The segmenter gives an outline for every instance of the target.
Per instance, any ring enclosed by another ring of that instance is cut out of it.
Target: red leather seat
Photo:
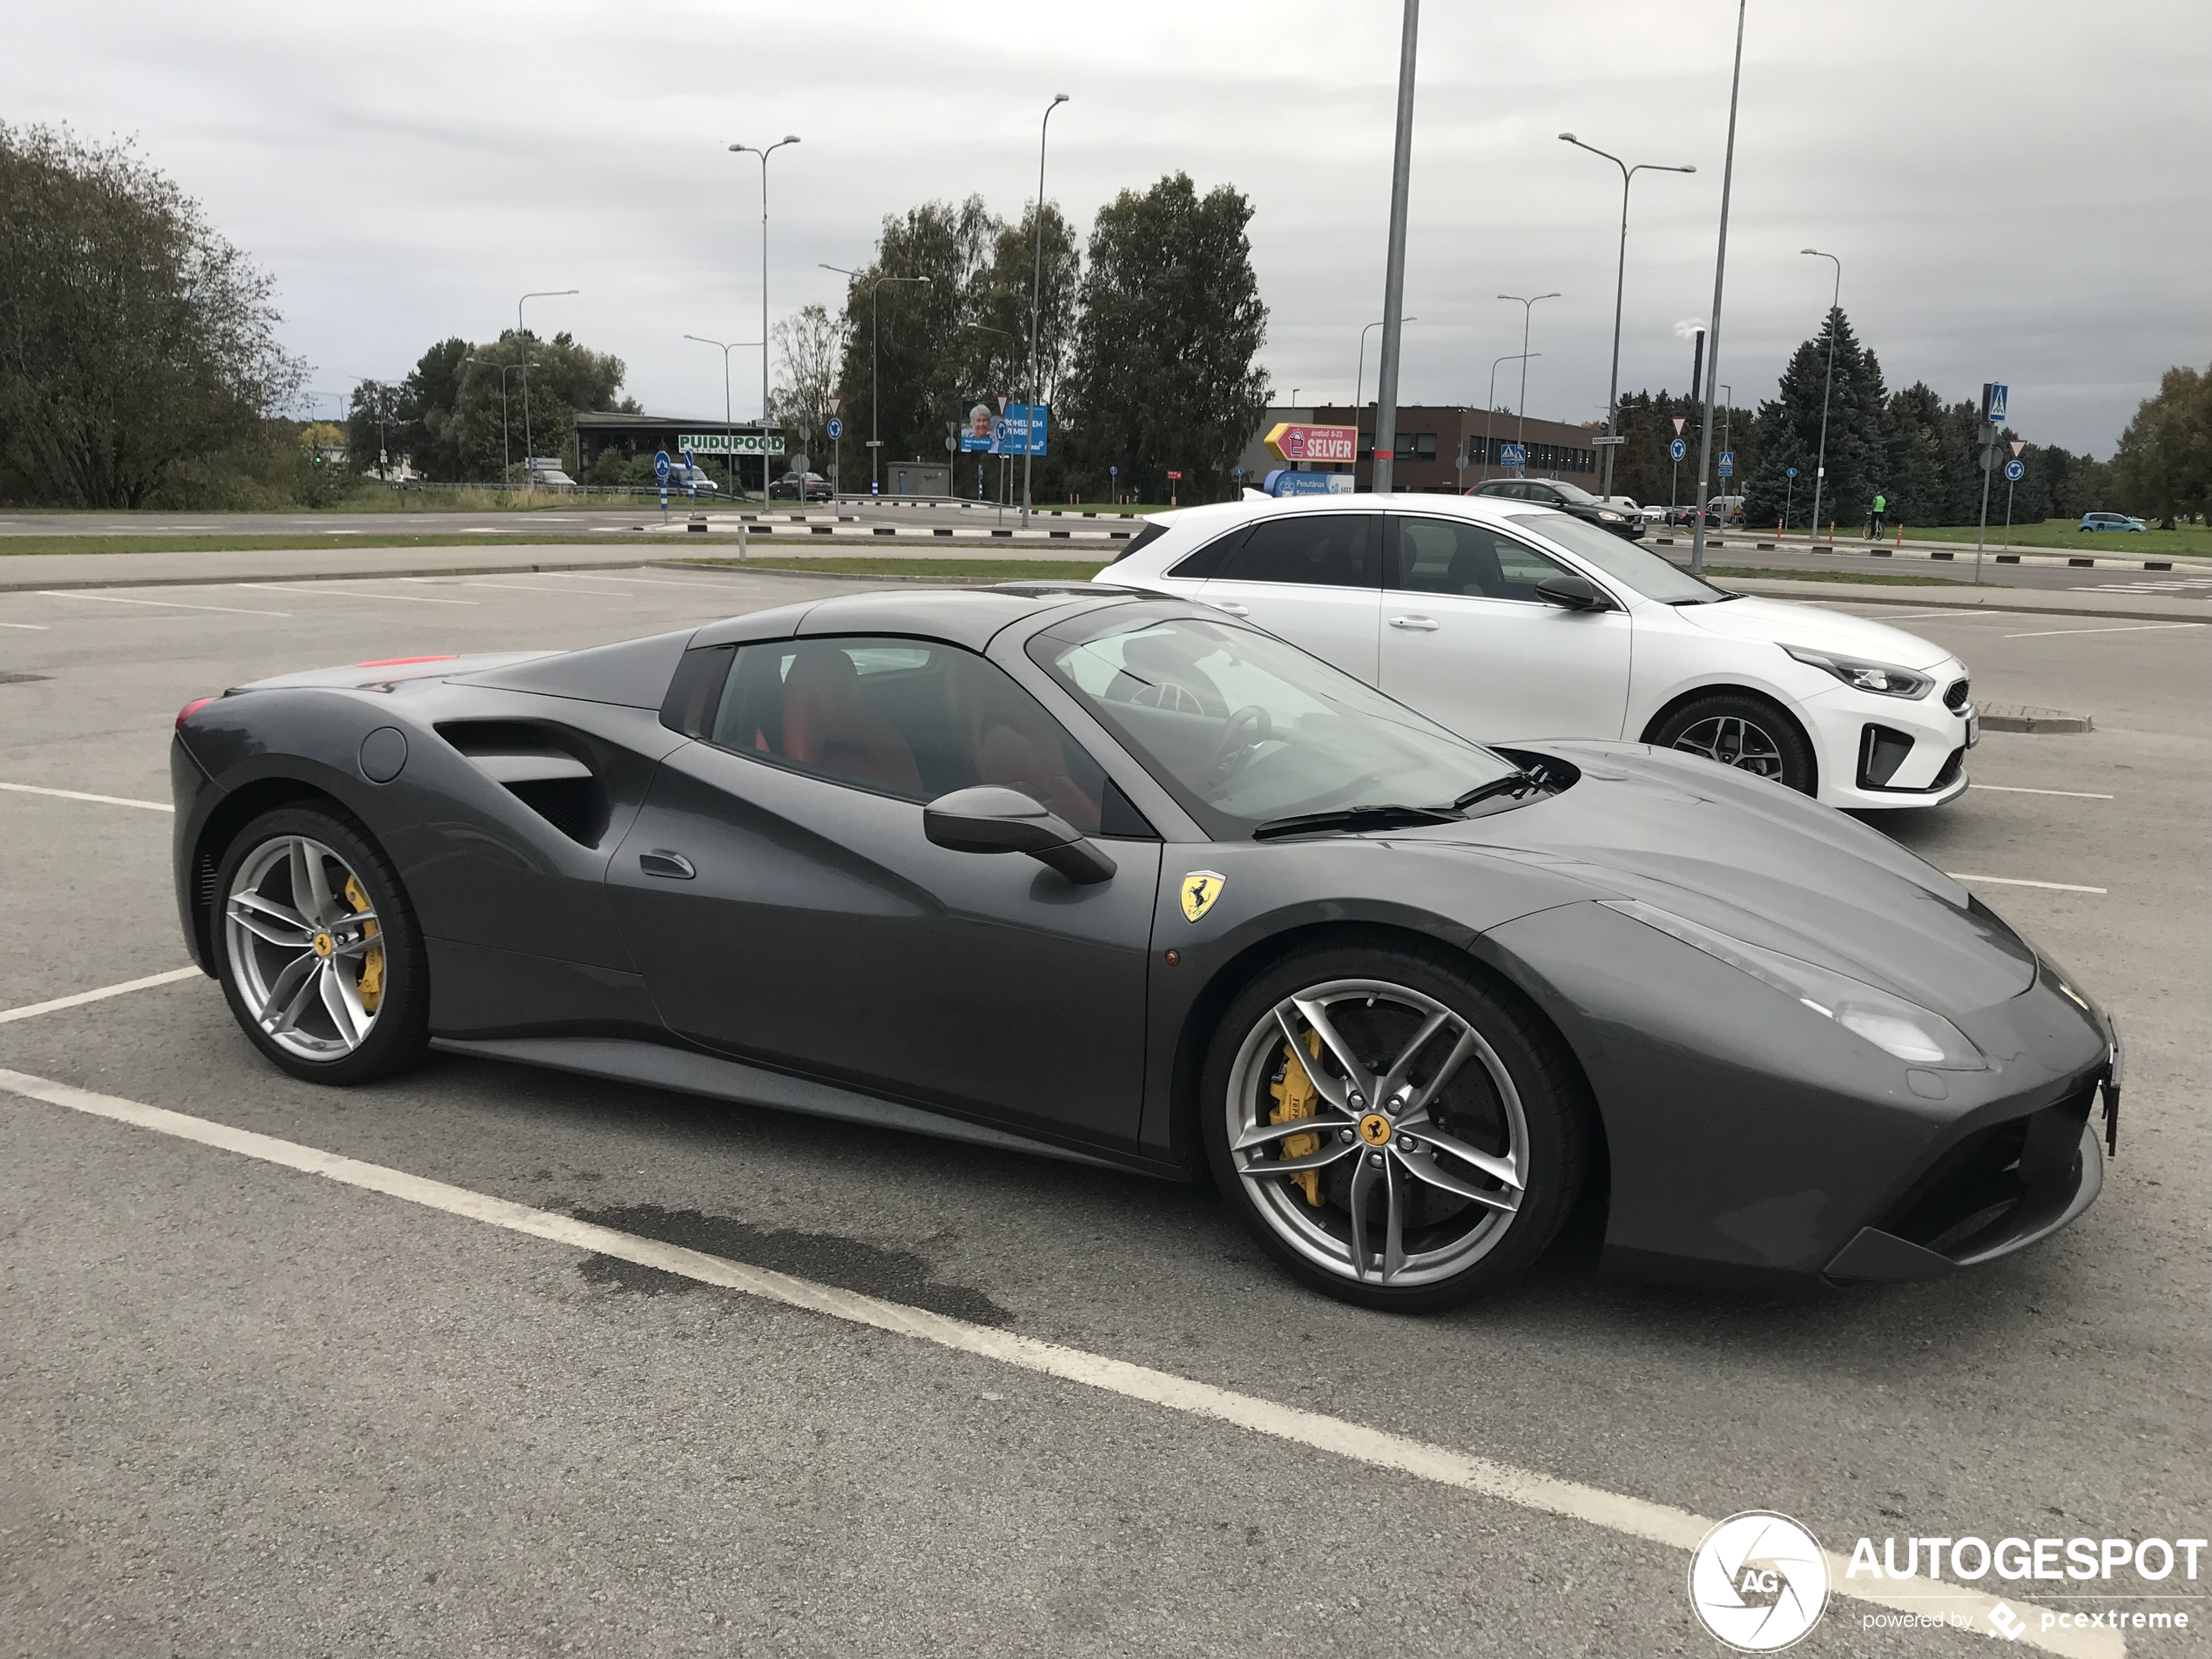
[[[833,645],[802,646],[785,678],[782,720],[783,753],[790,761],[832,775],[912,795],[920,792],[920,775],[911,748],[889,719],[868,706],[859,692],[859,675],[849,656]]]

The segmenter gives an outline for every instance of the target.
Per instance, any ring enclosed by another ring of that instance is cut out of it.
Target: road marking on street
[[[1979,882],[2104,895],[2108,893],[2105,887],[1954,872],[1945,872],[1951,879],[1960,881]]]
[[[2143,631],[2198,629],[2209,624],[2186,622],[2165,624],[2134,624],[2123,626],[2055,630],[2003,635],[2007,639],[2077,634],[2104,634],[2125,631]]]
[[[289,612],[171,602],[135,599],[109,595],[64,590],[36,590],[43,597],[154,607],[253,615],[276,617],[290,617]]]
[[[195,966],[176,969],[37,1003],[0,1011],[0,1025],[11,1022],[201,975],[201,970]]]
[[[2019,792],[2036,795],[2107,800],[2116,799],[2114,795],[2107,793],[2034,788],[2021,786],[2008,786],[1970,782],[1969,788],[2000,792]]]
[[[0,790],[101,804],[105,804],[174,813],[173,805],[152,800],[116,797],[52,787],[30,786],[17,783],[0,782]]]
[[[283,592],[288,595],[305,594],[314,597],[341,597],[361,600],[437,604],[450,605],[473,605],[475,602],[455,599],[440,599],[415,596],[392,595],[341,587],[327,582],[305,582],[280,584],[242,583],[233,584],[243,589]]]
[[[48,631],[45,624],[30,624],[17,623],[0,623],[0,626],[22,630],[43,631]]]
[[[633,597],[625,590],[581,590],[552,586],[541,586],[472,580],[461,583],[474,588],[487,588],[505,590],[557,594],[570,597]]]
[[[1716,1521],[1686,1510],[1559,1478],[1146,1367],[651,1239],[419,1176],[148,1104],[0,1068],[0,1089],[382,1195],[475,1222],[624,1261],[1233,1426],[1271,1438],[1687,1552],[1694,1551]],[[1825,1552],[1835,1593],[1899,1611],[1961,1615],[1979,1629],[2002,1605],[2000,1598],[1931,1579],[1914,1579],[1918,1595],[1851,1579],[1847,1557]],[[2107,1630],[2036,1629],[2044,1608],[2005,1598],[2030,1624],[2021,1639],[2053,1653],[2088,1659],[2124,1659],[2125,1641]]]

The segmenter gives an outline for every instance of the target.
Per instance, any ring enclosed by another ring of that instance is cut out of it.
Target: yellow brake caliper
[[[358,992],[363,1008],[374,1015],[381,1001],[384,968],[384,953],[379,946],[371,948],[365,954],[358,984]],[[370,901],[354,877],[349,873],[344,894],[357,914],[371,909]],[[379,924],[373,920],[363,923],[364,936],[374,937],[380,932]]]
[[[1278,1103],[1269,1119],[1271,1125],[1315,1116],[1321,1098],[1293,1044],[1285,1042],[1284,1076],[1280,1082],[1270,1085],[1270,1093]],[[1280,1143],[1280,1157],[1293,1160],[1319,1151],[1322,1139],[1317,1132],[1285,1136]],[[1319,1170],[1305,1170],[1289,1174],[1289,1182],[1301,1189],[1310,1205],[1320,1205]],[[1309,1053],[1318,1060],[1320,1050],[1319,1034],[1310,1030],[1305,1038]]]

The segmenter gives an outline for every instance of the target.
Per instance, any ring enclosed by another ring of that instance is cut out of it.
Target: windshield
[[[1569,515],[1554,512],[1509,514],[1510,521],[1563,547],[1645,597],[1665,604],[1704,603],[1733,597],[1656,554],[1645,550],[1606,530]]]
[[[1566,500],[1576,505],[1593,506],[1601,504],[1597,497],[1573,484],[1561,480],[1547,481]]]
[[[1480,786],[1517,774],[1514,764],[1442,728],[1335,668],[1276,638],[1224,621],[1123,616],[1096,618],[1100,630],[1078,641],[1046,633],[1029,642],[1028,653],[1148,765],[1213,834],[1224,840],[1283,819],[1362,806],[1391,805],[1445,809]]]

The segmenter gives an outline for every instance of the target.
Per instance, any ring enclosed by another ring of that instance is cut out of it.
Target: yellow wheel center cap
[[[1371,1113],[1363,1116],[1359,1123],[1358,1132],[1362,1140],[1371,1146],[1379,1147],[1387,1143],[1392,1136],[1392,1126],[1388,1118],[1379,1113]]]
[[[314,936],[313,948],[319,956],[327,958],[334,952],[335,945],[332,936],[327,932],[319,932]]]

